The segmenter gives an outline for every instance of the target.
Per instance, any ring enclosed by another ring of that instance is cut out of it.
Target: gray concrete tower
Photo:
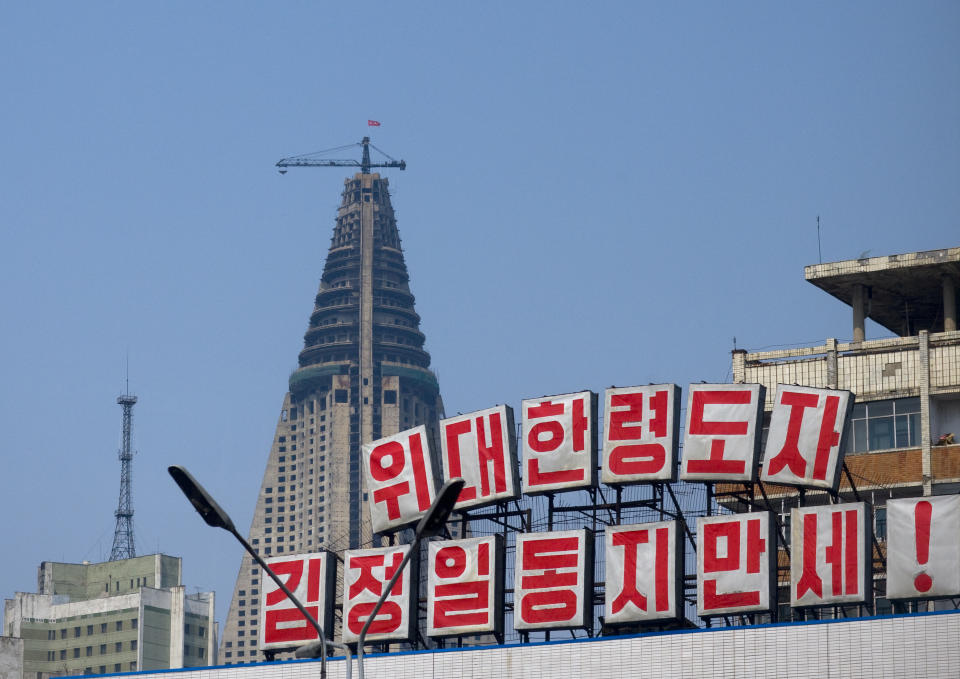
[[[361,444],[422,424],[434,430],[444,413],[439,389],[421,333],[386,180],[376,173],[360,173],[346,180],[333,235],[296,371],[290,377],[249,534],[250,542],[264,557],[329,549],[337,552],[373,544],[360,462]],[[265,655],[256,647],[263,576],[249,557],[244,557],[240,568],[222,638],[220,661],[230,664],[262,661]]]

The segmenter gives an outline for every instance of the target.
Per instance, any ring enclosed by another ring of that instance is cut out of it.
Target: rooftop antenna
[[[129,393],[129,356],[127,356],[127,366],[125,386],[125,393],[117,398],[117,402],[122,408],[122,431],[121,448],[118,453],[121,464],[121,480],[118,507],[115,513],[116,525],[110,557],[110,562],[136,557],[133,524],[132,487],[132,466],[133,452],[131,448],[132,408],[137,401],[136,396]]]
[[[818,253],[819,263],[822,264],[821,238],[820,237],[821,232],[820,229],[820,217],[818,214],[817,219],[817,229],[818,249]]]

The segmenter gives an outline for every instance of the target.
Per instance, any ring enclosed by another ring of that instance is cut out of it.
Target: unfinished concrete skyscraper
[[[360,462],[361,444],[422,424],[435,429],[444,409],[419,324],[388,188],[388,181],[365,166],[345,183],[332,240],[296,371],[289,378],[289,392],[284,396],[249,535],[250,542],[265,557],[328,549],[336,551],[373,544]],[[243,556],[223,633],[220,660],[226,664],[256,662],[265,658],[256,646],[263,575],[249,556]]]

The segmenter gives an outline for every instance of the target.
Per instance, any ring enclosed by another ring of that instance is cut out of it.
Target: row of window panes
[[[81,637],[82,626],[75,626],[73,629],[73,638]],[[95,635],[94,627],[95,626],[91,624],[86,626],[86,636]],[[100,623],[99,633],[103,634],[107,633],[108,623]],[[66,639],[68,635],[68,628],[60,628],[60,639]],[[123,621],[119,620],[115,622],[115,631],[123,631]],[[130,621],[131,629],[136,630],[138,626],[138,619],[133,617]],[[56,630],[48,630],[48,640],[52,640],[56,639]]]
[[[123,652],[123,642],[115,642],[113,652],[118,653]],[[129,641],[129,651],[136,651],[138,647],[137,639]],[[108,653],[107,644],[99,644],[99,655],[104,655]],[[74,647],[72,654],[73,658],[77,658],[81,657],[81,647]],[[86,646],[84,655],[89,657],[94,655],[93,646]],[[59,652],[59,659],[64,661],[67,657],[67,649],[61,649]],[[56,660],[55,656],[57,652],[58,651],[48,651],[48,660],[52,661]]]
[[[920,399],[916,397],[908,398],[869,402],[855,404],[851,415],[848,433],[849,438],[848,449],[853,452],[864,452],[900,448],[918,447],[920,443]]]

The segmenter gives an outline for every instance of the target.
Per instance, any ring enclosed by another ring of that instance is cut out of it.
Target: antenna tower
[[[110,557],[110,561],[132,558],[136,556],[133,526],[133,508],[131,496],[133,452],[131,446],[132,409],[137,400],[137,396],[127,393],[117,397],[117,403],[122,406],[122,441],[119,456],[121,464],[121,481],[118,507],[115,513],[116,525]],[[127,382],[127,392],[129,392],[129,386]]]

